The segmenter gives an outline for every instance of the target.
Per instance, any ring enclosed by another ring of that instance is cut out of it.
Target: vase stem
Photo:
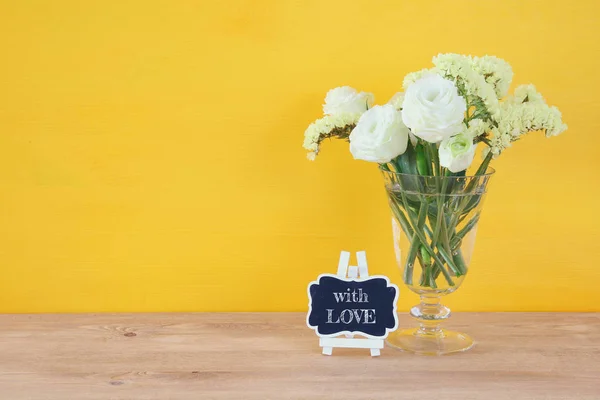
[[[421,302],[417,305],[411,308],[410,315],[417,319],[420,327],[416,333],[418,335],[433,335],[435,336],[443,334],[439,324],[450,316],[450,309],[440,303],[440,296],[421,296]]]
[[[392,346],[420,354],[429,355],[437,355],[446,354],[469,349],[473,344],[473,340],[467,335],[460,333],[446,330],[441,327],[441,323],[449,317],[451,313],[449,308],[440,303],[440,295],[431,295],[427,296],[421,296],[421,302],[410,309],[410,313],[419,323],[419,327],[410,329],[399,330],[391,333],[386,342]]]
[[[421,322],[428,321],[439,321],[447,319],[450,315],[450,309],[440,303],[440,297],[421,296],[421,302],[417,305],[411,308],[410,314]]]

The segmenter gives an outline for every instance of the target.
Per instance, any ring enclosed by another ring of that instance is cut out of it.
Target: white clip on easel
[[[327,355],[332,355],[333,347],[344,348],[369,348],[371,356],[380,356],[380,351],[384,346],[384,339],[362,338],[358,339],[352,334],[345,334],[346,338],[338,338],[321,337],[319,345],[323,348],[322,354]],[[365,251],[356,252],[358,266],[349,266],[350,257],[350,253],[346,251],[342,251],[340,256],[337,273],[338,277],[343,278],[356,279],[358,278],[363,279],[368,277],[368,269],[366,255]]]

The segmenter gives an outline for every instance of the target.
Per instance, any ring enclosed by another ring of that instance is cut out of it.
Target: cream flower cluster
[[[399,93],[394,94],[387,104],[391,104],[397,110],[401,110],[404,101],[405,95],[405,93],[401,92],[397,92]]]
[[[403,90],[407,90],[410,85],[419,80],[427,75],[433,74],[437,74],[439,72],[434,68],[430,68],[428,69],[424,69],[410,73],[408,73],[405,77],[403,81]]]
[[[509,133],[501,133],[495,126],[492,130],[492,136],[490,140],[490,147],[485,148],[481,156],[485,157],[491,151],[494,157],[496,157],[503,151],[507,148],[511,146],[513,139]]]
[[[438,71],[444,75],[452,78],[461,84],[465,89],[467,96],[476,97],[480,98],[483,102],[488,112],[493,116],[497,116],[499,112],[499,103],[494,86],[490,84],[486,81],[485,77],[475,70],[472,57],[455,54],[440,54],[434,57],[432,61]]]
[[[482,57],[472,57],[472,61],[473,69],[481,75],[483,76],[487,83],[493,86],[496,94],[499,99],[503,98],[507,93],[513,78],[513,72],[511,66],[505,61],[494,56],[484,56]]]
[[[335,115],[327,115],[311,123],[305,131],[303,147],[310,152],[306,156],[310,160],[314,160],[319,151],[319,146],[324,137],[325,136],[330,134],[335,128],[343,129],[349,126],[353,127],[358,121],[362,113],[342,113]]]
[[[514,99],[504,102],[501,107],[500,116],[497,121],[498,125],[497,128],[492,129],[492,137],[490,141],[492,155],[497,156],[504,150],[509,147],[511,143],[517,140],[527,132],[544,130],[546,137],[555,136],[563,132],[567,129],[567,125],[562,122],[562,117],[560,111],[555,107],[551,107],[544,103],[540,96],[534,101],[517,102],[513,100],[520,98],[528,100],[528,96],[521,93],[515,95]],[[535,94],[539,95],[536,91]]]
[[[473,119],[469,124],[468,128],[466,128],[467,134],[473,138],[484,135],[489,132],[492,126],[489,121],[485,121],[481,119]]]
[[[543,96],[536,90],[535,86],[531,84],[521,85],[516,88],[513,95],[508,97],[505,102],[520,103],[528,102],[533,103],[545,103]]]
[[[547,137],[556,136],[564,131],[568,128],[562,121],[560,111],[555,107],[551,107],[543,103],[534,103],[526,102],[521,104],[507,103],[503,104],[501,110],[501,117],[498,121],[498,131],[505,133],[509,133],[512,137],[517,137],[530,131],[544,130]]]

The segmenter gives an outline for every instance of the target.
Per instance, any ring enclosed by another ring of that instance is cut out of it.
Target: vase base
[[[436,335],[430,334],[425,334],[418,328],[400,330],[390,333],[386,341],[389,346],[417,354],[424,355],[443,355],[452,353],[465,351],[473,347],[474,343],[473,339],[469,336],[463,333],[445,330],[439,330]]]

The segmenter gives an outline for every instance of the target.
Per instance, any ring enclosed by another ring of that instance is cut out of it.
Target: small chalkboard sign
[[[342,252],[337,275],[331,274],[323,274],[308,285],[309,309],[307,317],[307,324],[321,338],[320,342],[324,353],[330,355],[332,347],[350,347],[371,348],[371,355],[379,355],[379,349],[383,347],[383,339],[398,326],[397,311],[396,307],[399,294],[398,287],[390,282],[386,276],[369,276],[364,252],[357,253],[358,267],[348,267],[349,252]],[[369,339],[351,339],[355,335],[361,335]],[[345,335],[347,339],[332,339],[341,335]]]

